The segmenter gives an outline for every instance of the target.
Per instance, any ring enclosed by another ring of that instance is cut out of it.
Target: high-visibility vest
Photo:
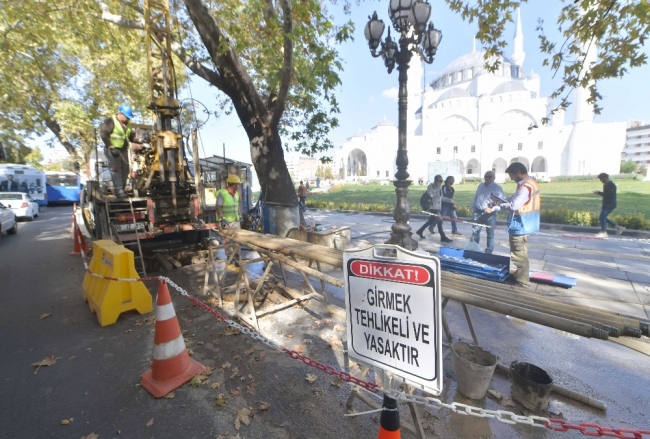
[[[517,188],[517,193],[524,190],[529,191],[529,199],[521,208],[516,211],[511,213],[509,219],[508,233],[514,235],[526,235],[539,232],[540,226],[540,217],[541,205],[538,185],[535,179],[531,177],[527,177]]]
[[[221,207],[224,218],[227,222],[233,222],[239,220],[239,214],[238,216],[239,206],[239,193],[235,192],[234,196],[229,193],[227,189],[224,188],[219,191],[223,199],[223,204]]]
[[[115,115],[113,116],[114,126],[113,130],[110,135],[110,139],[111,145],[115,148],[120,149],[124,147],[124,145],[128,145],[128,139],[130,138],[132,131],[130,120],[127,124],[126,130],[123,129],[122,125],[119,121]]]

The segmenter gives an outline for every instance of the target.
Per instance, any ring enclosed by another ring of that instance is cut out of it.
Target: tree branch
[[[121,16],[110,13],[108,6],[101,1],[100,6],[102,10],[101,19],[108,22],[115,24],[121,27],[135,29],[143,30],[145,27],[144,17],[136,20],[127,19]]]
[[[183,0],[193,23],[200,37],[224,81],[231,82],[233,86],[241,91],[243,97],[250,107],[256,120],[265,126],[270,124],[268,111],[250,76],[233,48],[229,45],[222,32],[202,0]]]
[[[282,70],[281,81],[276,103],[275,104],[271,121],[271,126],[278,126],[280,120],[284,112],[286,103],[286,98],[291,84],[291,80],[293,76],[293,24],[293,20],[290,0],[280,0],[280,4],[283,12],[283,34],[284,42],[283,46],[284,52],[284,64]]]

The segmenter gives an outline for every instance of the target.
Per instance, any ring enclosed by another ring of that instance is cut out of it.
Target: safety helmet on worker
[[[241,182],[240,178],[237,175],[231,174],[227,176],[226,182],[229,184],[240,184]]]
[[[118,112],[122,114],[128,118],[131,119],[134,117],[132,108],[128,105],[127,104],[123,104],[118,107]]]

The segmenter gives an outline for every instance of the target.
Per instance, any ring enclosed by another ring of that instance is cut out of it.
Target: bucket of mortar
[[[526,408],[530,410],[546,410],[548,407],[550,395],[552,389],[553,381],[546,371],[534,365],[527,363],[514,361],[510,367],[510,373],[512,381],[511,390],[513,399],[521,404]]]
[[[456,342],[451,345],[454,361],[454,366],[458,387],[458,391],[463,395],[469,398],[478,400],[484,398],[489,387],[498,360],[496,356],[490,352],[475,345],[463,342]]]

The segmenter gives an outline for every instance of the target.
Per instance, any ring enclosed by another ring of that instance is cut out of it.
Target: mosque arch
[[[518,156],[520,157],[515,157],[510,160],[510,164],[517,162],[519,162],[525,165],[526,167],[526,169],[530,171],[529,160],[524,157]]]
[[[507,163],[505,159],[501,158],[496,158],[498,159],[495,159],[492,165],[492,169],[495,173],[499,174],[500,173],[505,173],[505,169],[507,168]]]
[[[547,172],[548,170],[547,161],[544,157],[540,156],[537,156],[533,161],[531,167],[530,172]]]
[[[480,165],[479,161],[476,159],[472,159],[468,161],[466,168],[466,174],[469,175],[478,174],[479,176],[481,172]]]
[[[453,115],[446,118],[440,122],[440,127],[438,131],[440,133],[465,132],[474,132],[475,130],[474,126],[470,120],[465,117],[458,115]]]
[[[500,129],[506,129],[527,128],[533,125],[537,124],[537,122],[533,116],[529,113],[525,111],[518,109],[514,109],[516,110],[511,110],[504,113],[499,116],[495,123]]]
[[[346,175],[352,177],[356,177],[367,176],[368,169],[367,168],[367,158],[365,152],[358,148],[354,148],[348,155],[347,160],[347,171]]]

